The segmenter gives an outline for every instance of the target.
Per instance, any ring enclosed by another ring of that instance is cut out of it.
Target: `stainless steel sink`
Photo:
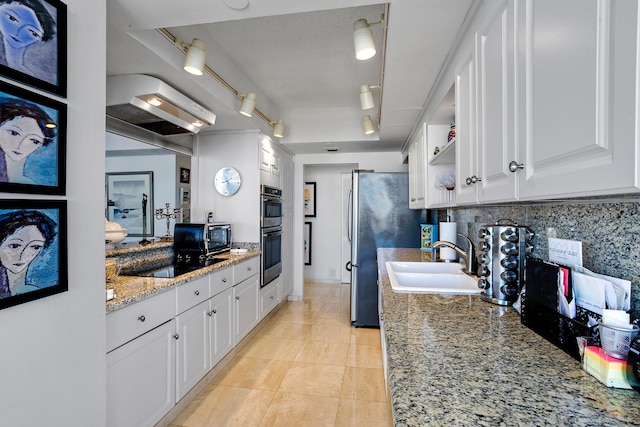
[[[463,265],[456,263],[426,262],[386,262],[386,266],[391,284],[392,290],[396,292],[413,293],[442,293],[465,294],[478,294],[483,291],[477,285],[477,279],[462,272]]]

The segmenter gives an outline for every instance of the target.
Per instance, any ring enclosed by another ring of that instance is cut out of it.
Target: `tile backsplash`
[[[448,213],[452,221],[456,221],[458,232],[469,236],[476,245],[479,241],[478,232],[483,225],[492,224],[501,219],[508,219],[515,223],[528,226],[535,232],[533,257],[548,260],[548,237],[553,237],[582,241],[584,266],[594,272],[630,280],[632,285],[631,318],[640,318],[640,200],[636,196],[611,199],[567,200],[554,202],[530,203],[511,205],[459,207],[450,209]],[[440,210],[439,217],[445,219],[446,213]]]

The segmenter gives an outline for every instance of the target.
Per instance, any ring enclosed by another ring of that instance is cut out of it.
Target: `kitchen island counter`
[[[115,294],[115,298],[106,302],[106,312],[109,313],[123,308],[169,290],[184,283],[188,282],[213,272],[239,263],[243,261],[260,255],[261,251],[248,251],[247,253],[239,254],[224,253],[216,255],[215,259],[222,259],[222,261],[216,263],[179,276],[175,278],[165,278],[143,277],[128,275],[123,275],[117,276],[113,284]]]
[[[447,295],[396,293],[392,291],[385,265],[386,261],[421,261],[421,250],[382,248],[377,250],[379,283],[384,323],[384,334],[394,420],[395,426],[452,425],[484,425],[489,426],[510,425],[607,426],[638,425],[640,421],[640,394],[635,391],[608,388],[581,369],[580,363],[520,323],[520,317],[513,308],[494,305],[483,301],[476,295]]]

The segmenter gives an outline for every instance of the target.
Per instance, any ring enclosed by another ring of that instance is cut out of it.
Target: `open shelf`
[[[445,145],[440,151],[429,160],[429,165],[448,164],[455,164],[455,145],[456,141],[454,140]]]

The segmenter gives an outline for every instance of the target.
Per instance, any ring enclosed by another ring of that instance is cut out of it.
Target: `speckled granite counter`
[[[228,253],[216,255],[216,258],[223,258],[224,260],[213,265],[199,269],[175,278],[156,278],[129,276],[122,275],[117,277],[113,286],[115,292],[116,298],[106,302],[106,311],[107,313],[121,309],[127,306],[174,288],[174,287],[210,273],[214,271],[234,265],[246,260],[260,255],[260,251],[250,251],[244,254],[235,255]]]
[[[581,369],[581,364],[520,323],[519,314],[509,307],[502,307],[482,301],[478,296],[460,296],[394,293],[391,289],[384,262],[394,260],[421,261],[419,249],[378,249],[378,264],[394,421],[396,426],[480,425],[489,426],[595,426],[640,425],[640,393],[633,390],[609,389]]]

